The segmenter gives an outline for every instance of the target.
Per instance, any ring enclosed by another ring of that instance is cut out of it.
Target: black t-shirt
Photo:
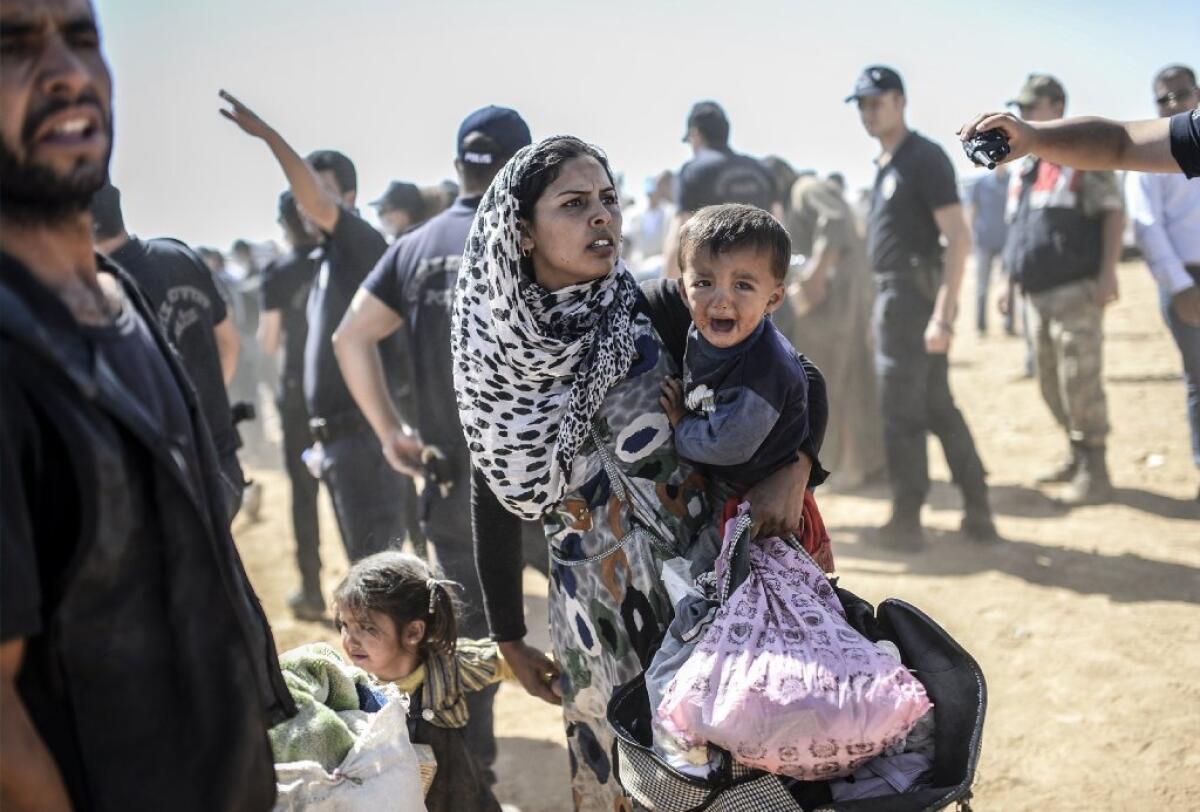
[[[456,282],[464,248],[480,199],[459,199],[446,211],[399,238],[388,250],[362,286],[402,317],[404,339],[410,356],[413,380],[418,383],[415,393],[416,427],[424,442],[448,450],[465,448],[456,402],[451,353],[451,316]]]
[[[1200,177],[1200,108],[1192,111],[1179,113],[1170,118],[1170,147],[1172,155],[1188,178]]]
[[[184,400],[166,362],[155,343],[149,327],[131,307],[126,306],[113,324],[103,327],[80,327],[81,331],[88,339],[96,355],[104,361],[136,399],[158,432],[174,449],[181,450],[187,457],[186,471],[194,472],[198,469],[191,423]],[[192,484],[199,488],[199,481]]]
[[[76,804],[83,800],[87,781],[71,710],[61,702],[60,674],[47,664],[43,647],[54,637],[50,624],[57,615],[65,578],[72,569],[80,533],[80,496],[76,491],[76,472],[69,459],[81,450],[64,448],[57,432],[43,427],[25,399],[16,393],[5,393],[0,454],[0,541],[3,558],[3,589],[0,593],[0,640],[25,639],[28,645],[18,688],[28,712],[53,757]],[[180,469],[187,472],[193,488],[202,493],[191,423],[183,396],[146,322],[128,303],[111,326],[78,328],[97,365],[102,361],[130,393],[156,438],[186,460]],[[122,572],[142,572],[139,593],[126,595],[129,605],[152,605],[161,613],[163,584],[150,575],[163,570],[164,543],[152,486],[153,459],[128,435],[120,432],[123,469],[120,473],[130,482],[121,523],[129,535],[119,543]],[[155,672],[149,663],[170,669],[167,650],[146,653],[147,674]]]
[[[683,165],[678,174],[676,199],[680,211],[695,212],[706,206],[728,203],[745,203],[770,211],[774,197],[774,179],[757,159],[727,150],[702,149],[694,158]]]
[[[320,266],[310,292],[307,309],[309,326],[304,355],[304,388],[307,407],[312,417],[331,418],[358,409],[344,381],[334,353],[332,338],[356,291],[388,247],[384,238],[355,212],[341,208],[333,233],[326,235]]]
[[[264,269],[260,291],[262,311],[280,311],[281,320],[283,360],[280,365],[281,379],[280,393],[297,392],[303,380],[305,347],[308,330],[307,301],[318,264],[311,256],[311,249],[299,249],[275,260]]]
[[[867,249],[872,268],[877,272],[893,272],[937,266],[941,263],[940,233],[933,211],[959,202],[955,173],[949,158],[941,147],[916,132],[911,132],[898,147],[887,164],[879,169],[876,176],[867,226]]]
[[[183,243],[165,238],[145,240],[131,238],[109,257],[132,276],[147,297],[169,340],[183,359],[185,368],[196,390],[219,456],[225,458],[236,453],[239,443],[233,423],[214,330],[227,316],[227,308],[207,267],[199,256]]]

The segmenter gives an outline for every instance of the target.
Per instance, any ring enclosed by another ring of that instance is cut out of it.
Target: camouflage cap
[[[1053,101],[1066,101],[1065,91],[1061,83],[1051,75],[1039,73],[1030,73],[1017,96],[1009,101],[1008,105],[1027,106],[1034,105],[1039,98],[1047,98]]]

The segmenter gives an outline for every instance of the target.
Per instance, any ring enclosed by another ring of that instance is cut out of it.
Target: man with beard
[[[142,240],[127,233],[122,212],[119,190],[109,182],[92,197],[91,209],[95,248],[130,274],[148,299],[170,341],[180,355],[196,390],[220,460],[228,515],[231,522],[241,505],[244,475],[236,453],[241,444],[234,422],[226,389],[236,370],[240,341],[237,330],[203,260],[184,243],[165,238]]]
[[[125,272],[93,252],[89,199],[106,181],[111,144],[111,80],[101,52],[95,15],[86,0],[1,0],[0,5],[0,283],[0,553],[0,807],[6,809],[114,809],[267,810],[273,805],[276,784],[266,729],[295,711],[274,657],[274,641],[225,526],[216,455],[193,390],[140,292]]]

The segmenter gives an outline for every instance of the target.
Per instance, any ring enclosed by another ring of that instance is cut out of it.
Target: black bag
[[[788,787],[801,785],[786,778],[741,766],[723,752],[721,766],[714,779],[704,780],[680,773],[664,762],[652,748],[650,711],[643,674],[620,687],[608,705],[607,718],[615,733],[613,761],[616,778],[637,803],[656,812],[810,812],[815,809],[842,812],[914,812],[941,809],[957,801],[960,809],[967,809],[980,751],[987,700],[984,676],[976,661],[949,634],[920,610],[901,600],[886,599],[876,611],[869,603],[841,588],[836,589],[851,625],[872,640],[889,639],[899,647],[903,661],[921,681],[936,708],[935,752],[931,787],[907,793],[834,803],[826,799],[805,807]],[[808,787],[821,795],[822,788],[809,783]]]

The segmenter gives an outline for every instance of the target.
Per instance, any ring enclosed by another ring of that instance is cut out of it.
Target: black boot
[[[319,578],[302,578],[302,588],[288,596],[287,605],[297,619],[312,621],[319,621],[325,618],[326,606],[322,595]]]
[[[1072,481],[1080,467],[1082,454],[1082,444],[1071,440],[1067,458],[1057,468],[1038,477],[1035,481],[1039,484],[1066,483]]]
[[[968,540],[978,543],[988,543],[998,541],[999,536],[995,527],[989,501],[987,488],[984,486],[978,490],[970,492],[964,491],[964,516],[959,530]]]
[[[1115,494],[1109,476],[1106,463],[1106,449],[1105,445],[1085,446],[1080,443],[1080,466],[1061,498],[1062,503],[1074,506],[1101,504],[1110,502]]]
[[[882,548],[899,551],[914,552],[924,548],[926,541],[920,522],[920,509],[902,509],[893,505],[892,516],[885,525],[874,530],[870,535],[870,541]]]

